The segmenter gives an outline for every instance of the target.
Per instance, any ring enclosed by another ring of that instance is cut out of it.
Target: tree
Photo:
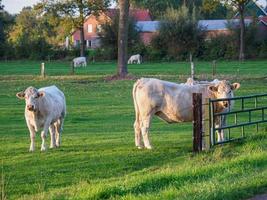
[[[38,16],[37,11],[30,7],[25,7],[16,18],[15,23],[12,28],[9,34],[9,40],[15,48],[16,57],[23,58],[29,57],[35,59],[44,59],[48,51],[49,53],[50,46],[47,42],[45,38],[45,33],[47,29],[46,24],[42,23],[42,18]]]
[[[10,50],[11,50],[11,46],[9,45],[7,40],[9,31],[10,31],[10,27],[14,24],[14,21],[15,17],[11,15],[6,11],[4,10],[4,6],[2,5],[1,0],[0,1],[0,57],[5,57],[8,55]]]
[[[219,1],[207,0],[203,0],[202,3],[201,10],[200,8],[202,18],[207,19],[223,19],[227,18],[227,15],[233,10],[223,4]]]
[[[115,16],[113,17],[111,21],[106,22],[105,24],[101,24],[101,32],[98,33],[101,39],[101,47],[103,48],[107,48],[113,51],[111,57],[112,59],[117,58],[118,54],[118,40],[119,20],[119,12],[116,12]],[[129,16],[128,21],[128,50],[132,49],[140,44],[140,39],[139,32],[136,26],[136,22],[134,18],[131,16]]]
[[[240,61],[244,61],[245,57],[244,51],[245,47],[244,41],[245,29],[245,22],[244,17],[245,7],[250,0],[228,0],[229,4],[235,7],[239,13],[240,17],[240,29],[239,48],[239,59]]]
[[[0,12],[2,12],[4,8],[4,5],[2,5],[2,0],[0,0]]]
[[[44,1],[46,5],[46,10],[49,11],[56,13],[61,16],[63,16],[71,20],[74,29],[79,29],[80,33],[80,56],[84,56],[85,54],[84,33],[84,24],[86,17],[92,14],[97,15],[101,12],[106,9],[109,4],[110,0],[44,0]]]
[[[126,76],[128,72],[127,67],[127,51],[128,31],[128,27],[129,7],[129,0],[119,0],[119,10],[120,8],[119,21],[118,40],[118,60],[117,73],[119,77],[124,77]]]
[[[159,32],[158,36],[153,39],[152,43],[154,47],[162,52],[162,56],[166,55],[168,59],[183,59],[187,57],[189,53],[198,54],[198,51],[204,40],[204,33],[198,25],[196,18],[196,14],[190,14],[189,9],[185,6],[180,7],[182,8],[178,9],[169,8],[164,16],[162,21],[160,24]]]
[[[202,0],[158,0],[131,0],[131,6],[134,7],[149,9],[150,13],[151,13],[153,18],[157,19],[161,19],[162,17],[166,12],[168,8],[172,8],[177,9],[181,7],[183,5],[187,6],[187,7],[191,13],[192,12],[194,7],[196,7],[198,10],[202,5]]]

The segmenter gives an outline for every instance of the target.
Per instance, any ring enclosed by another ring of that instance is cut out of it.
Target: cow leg
[[[51,142],[50,143],[50,148],[54,148],[55,146],[55,124],[51,124],[53,125],[50,125],[49,129]]]
[[[135,136],[135,144],[139,149],[143,148],[143,145],[141,139],[141,129],[140,124],[138,119],[137,118],[134,124]]]
[[[221,121],[221,127],[226,126],[226,116],[222,116]],[[224,129],[222,129],[221,132],[221,137],[222,141],[225,141],[225,136]]]
[[[46,146],[45,141],[47,134],[50,124],[50,121],[46,121],[44,125],[44,127],[41,133],[42,142],[41,147],[41,151],[45,151],[46,150]]]
[[[149,135],[149,131],[151,119],[151,116],[147,116],[147,118],[146,119],[142,119],[142,126],[141,130],[143,138],[145,148],[150,149],[152,149],[151,144],[150,146]]]
[[[223,126],[225,122],[225,117],[218,117],[214,120],[216,120],[215,123],[216,121],[215,125],[215,128],[218,128]],[[224,130],[218,130],[217,133],[217,142],[221,142],[224,141]]]
[[[27,122],[28,130],[29,128],[31,142],[30,146],[29,151],[32,152],[35,150],[35,135],[36,133],[34,127],[32,126]]]
[[[57,121],[56,126],[56,147],[59,147],[61,143],[61,134],[63,130],[63,128],[64,118],[61,118]]]

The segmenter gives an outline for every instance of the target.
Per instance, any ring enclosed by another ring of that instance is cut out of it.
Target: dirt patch
[[[97,81],[81,80],[77,81],[71,81],[71,83],[76,84],[85,84],[96,83]]]
[[[124,80],[135,80],[139,77],[137,77],[131,74],[127,74],[126,76],[122,76],[115,74],[117,75],[115,75],[104,77],[104,81],[108,81],[107,82],[111,81]]]

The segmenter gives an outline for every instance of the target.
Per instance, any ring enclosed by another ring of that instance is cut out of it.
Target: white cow
[[[215,80],[208,82],[210,81],[197,81],[191,78],[188,78],[185,84],[189,85],[204,84],[218,84],[220,81],[217,79],[213,79]]]
[[[151,78],[142,78],[137,80],[133,87],[133,92],[132,90],[136,117],[134,125],[135,133],[135,145],[139,148],[143,147],[141,139],[141,134],[142,134],[144,145],[146,149],[151,149],[149,138],[149,130],[152,117],[156,115],[163,120],[169,123],[187,122],[191,122],[193,117],[192,114],[192,93],[202,93],[203,102],[205,98],[226,98],[233,94],[233,90],[238,89],[241,85],[238,83],[231,84],[227,81],[221,81],[217,86],[205,84],[194,85],[178,84],[174,83]],[[216,106],[216,112],[220,112],[228,106],[228,101],[224,102],[218,102]]]
[[[86,67],[87,66],[86,57],[77,57],[73,59],[73,63],[74,67],[77,67],[81,66]]]
[[[129,58],[128,63],[128,64],[132,64],[136,62],[138,64],[140,64],[142,60],[142,58],[140,54],[135,54],[137,55],[133,55]]]
[[[31,142],[29,151],[34,151],[35,147],[34,141],[36,132],[42,128],[41,135],[42,140],[41,151],[45,151],[46,149],[45,141],[47,134],[49,128],[51,139],[50,148],[59,147],[60,145],[60,139],[61,133],[63,129],[63,124],[66,113],[66,106],[65,97],[62,91],[61,91],[55,86],[51,86],[38,89],[33,87],[29,87],[24,91],[17,93],[16,96],[20,99],[25,99],[25,117],[28,128],[29,129]]]
[[[216,86],[220,84],[220,80],[216,79],[213,79],[215,80],[208,82],[210,81],[198,81],[191,79],[193,78],[188,78],[185,84],[193,86],[194,85],[203,84],[207,84]],[[226,126],[226,115],[224,115],[220,117],[215,117],[215,128],[220,128],[218,127]],[[217,131],[217,138],[218,142],[220,142],[225,140],[225,136],[224,131],[223,129]],[[224,109],[220,112],[228,112],[232,110],[234,106],[234,100],[232,100],[227,103],[231,104],[229,105]],[[230,97],[234,97],[232,93],[228,96]],[[218,106],[218,104],[214,104],[216,110],[216,106]]]

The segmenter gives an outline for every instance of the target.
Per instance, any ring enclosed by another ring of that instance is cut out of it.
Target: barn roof
[[[228,28],[228,24],[230,24],[234,25],[234,26],[239,24],[239,19],[233,19],[229,20],[200,20],[198,21],[198,25],[208,31],[219,30],[227,30]],[[245,24],[248,25],[252,22],[252,19],[245,19]]]

